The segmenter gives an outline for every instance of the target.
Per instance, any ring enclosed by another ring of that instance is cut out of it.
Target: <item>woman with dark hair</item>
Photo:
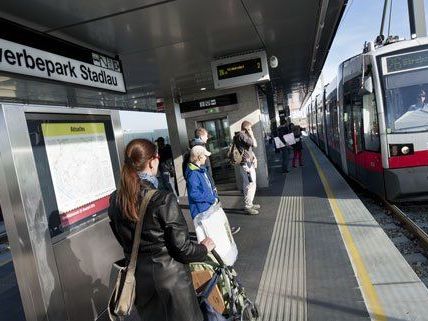
[[[191,274],[187,264],[191,262],[205,261],[208,251],[213,250],[214,246],[212,240],[207,238],[199,244],[195,243],[190,240],[186,222],[173,194],[169,192],[157,191],[149,203],[144,217],[135,275],[136,281],[136,306],[142,321],[202,321],[203,317],[193,288]],[[125,151],[125,163],[122,167],[120,185],[117,192],[113,193],[110,201],[109,216],[114,234],[123,248],[125,256],[128,260],[132,249],[133,238],[136,224],[139,218],[139,206],[146,192],[150,189],[157,189],[158,184],[156,176],[159,164],[159,156],[153,143],[144,139],[135,139],[128,144]]]

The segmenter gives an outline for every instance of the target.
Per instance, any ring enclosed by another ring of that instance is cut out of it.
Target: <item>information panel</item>
[[[267,81],[270,79],[266,53],[264,50],[253,52],[215,60],[211,62],[211,66],[215,89],[238,87],[257,83]]]
[[[87,115],[62,115],[58,114],[52,119],[41,114],[33,114],[27,121],[35,159],[52,237],[94,218],[99,214],[105,213],[109,205],[110,195],[116,188],[115,174],[119,169],[118,158],[114,157],[115,145],[111,122],[109,116]]]
[[[42,127],[48,160],[60,217],[63,227],[77,222],[107,207],[109,203],[109,196],[116,188],[105,131],[104,124],[100,123],[44,123]]]
[[[256,58],[254,59],[246,60],[228,64],[217,66],[218,79],[220,80],[227,79],[240,76],[249,75],[262,72],[262,65],[261,58]]]

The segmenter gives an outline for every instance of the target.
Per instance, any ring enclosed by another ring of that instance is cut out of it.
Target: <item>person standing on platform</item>
[[[202,146],[206,148],[206,144],[209,138],[209,136],[208,132],[205,128],[201,127],[199,127],[194,131],[195,136],[189,143],[189,150],[184,154],[182,167],[184,176],[187,169],[187,167],[190,161],[190,150],[195,146]],[[208,157],[206,162],[203,166],[207,169],[207,174],[211,183],[215,190],[215,184],[213,179],[211,175],[209,159]]]
[[[299,160],[299,165],[303,167],[302,152],[303,147],[301,137],[302,136],[301,131],[301,127],[299,126],[294,126],[294,128],[293,132],[296,143],[292,145],[294,152],[292,163],[292,165],[295,169],[296,165],[297,159]]]
[[[291,152],[291,149],[288,143],[284,140],[283,136],[290,133],[289,126],[288,128],[286,119],[282,118],[280,121],[280,125],[277,129],[278,136],[281,141],[284,145],[285,146],[279,149],[281,153],[282,163],[282,173],[288,173],[289,171],[289,160]]]
[[[234,143],[242,156],[242,161],[240,165],[240,171],[243,184],[244,202],[245,210],[248,214],[253,215],[259,214],[260,205],[253,203],[256,191],[256,177],[257,159],[252,149],[257,147],[257,143],[252,130],[252,124],[248,121],[243,121],[241,125],[241,131],[236,133],[234,139]]]
[[[199,214],[206,211],[214,204],[218,201],[218,196],[208,177],[207,170],[204,166],[206,159],[212,154],[206,150],[206,148],[200,145],[195,145],[190,152],[190,161],[185,173],[186,177],[190,213],[193,219]]]
[[[125,162],[122,168],[119,187],[117,191],[112,194],[108,214],[110,218],[113,232],[123,249],[125,257],[129,260],[137,221],[139,220],[139,207],[148,190],[156,190],[148,205],[143,222],[135,275],[136,283],[136,305],[141,321],[200,321],[204,319],[196,296],[188,263],[205,261],[208,253],[216,247],[210,238],[206,238],[199,244],[191,241],[186,221],[174,195],[157,189],[158,183],[156,176],[159,164],[159,156],[156,149],[156,145],[145,139],[134,139],[127,146],[125,150]]]
[[[175,171],[173,161],[172,147],[168,144],[165,144],[165,139],[162,137],[160,137],[155,140],[157,144],[159,156],[160,157],[159,164],[159,177],[160,189],[163,189],[172,192],[177,196],[177,189],[175,177]]]
[[[183,161],[182,168],[184,177],[187,183],[187,177],[186,172],[188,169],[188,165],[190,162],[190,151],[193,147],[198,146],[203,146],[206,150],[206,145],[208,141],[209,137],[208,131],[204,127],[199,127],[194,131],[195,137],[189,142],[189,149],[183,157]],[[204,164],[201,164],[201,168],[203,168],[206,170],[206,174],[215,193],[217,196],[217,189],[213,178],[211,174],[209,157],[206,157],[206,160]],[[233,235],[240,231],[240,226],[232,226],[231,231]]]

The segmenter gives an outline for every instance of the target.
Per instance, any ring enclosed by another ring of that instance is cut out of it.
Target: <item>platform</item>
[[[241,226],[241,231],[234,237],[240,250],[236,268],[249,296],[257,302],[261,315],[260,321],[282,321],[389,320],[425,320],[428,313],[428,290],[411,268],[345,181],[328,160],[311,141],[306,140],[304,151],[304,167],[292,168],[288,175],[280,174],[280,154],[270,153],[270,163],[271,179],[269,188],[258,191],[256,200],[262,207],[260,215],[254,216],[246,215],[239,207],[242,197],[237,193],[228,193],[220,197],[232,225]],[[11,317],[16,320],[24,320],[12,262],[0,267],[1,272],[0,301],[4,302],[1,315]],[[126,320],[138,321],[138,316],[134,315]],[[188,211],[182,203],[186,216]]]
[[[251,297],[256,298],[263,321],[290,320],[425,320],[428,313],[428,293],[427,289],[342,177],[312,142],[307,140],[304,149],[304,167],[293,168],[288,175],[280,174],[279,164],[270,169],[277,172],[268,190],[260,191],[255,201],[263,206],[259,216],[229,215],[231,225],[241,225],[241,232],[235,236],[240,252],[236,268]]]

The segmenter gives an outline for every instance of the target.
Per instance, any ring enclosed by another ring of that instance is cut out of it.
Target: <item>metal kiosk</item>
[[[0,108],[0,182],[0,197],[21,296],[27,320],[93,320],[99,318],[105,309],[109,291],[111,263],[122,257],[122,251],[111,233],[106,212],[110,194],[115,188],[119,176],[120,152],[124,146],[118,112],[105,110],[2,104]]]

